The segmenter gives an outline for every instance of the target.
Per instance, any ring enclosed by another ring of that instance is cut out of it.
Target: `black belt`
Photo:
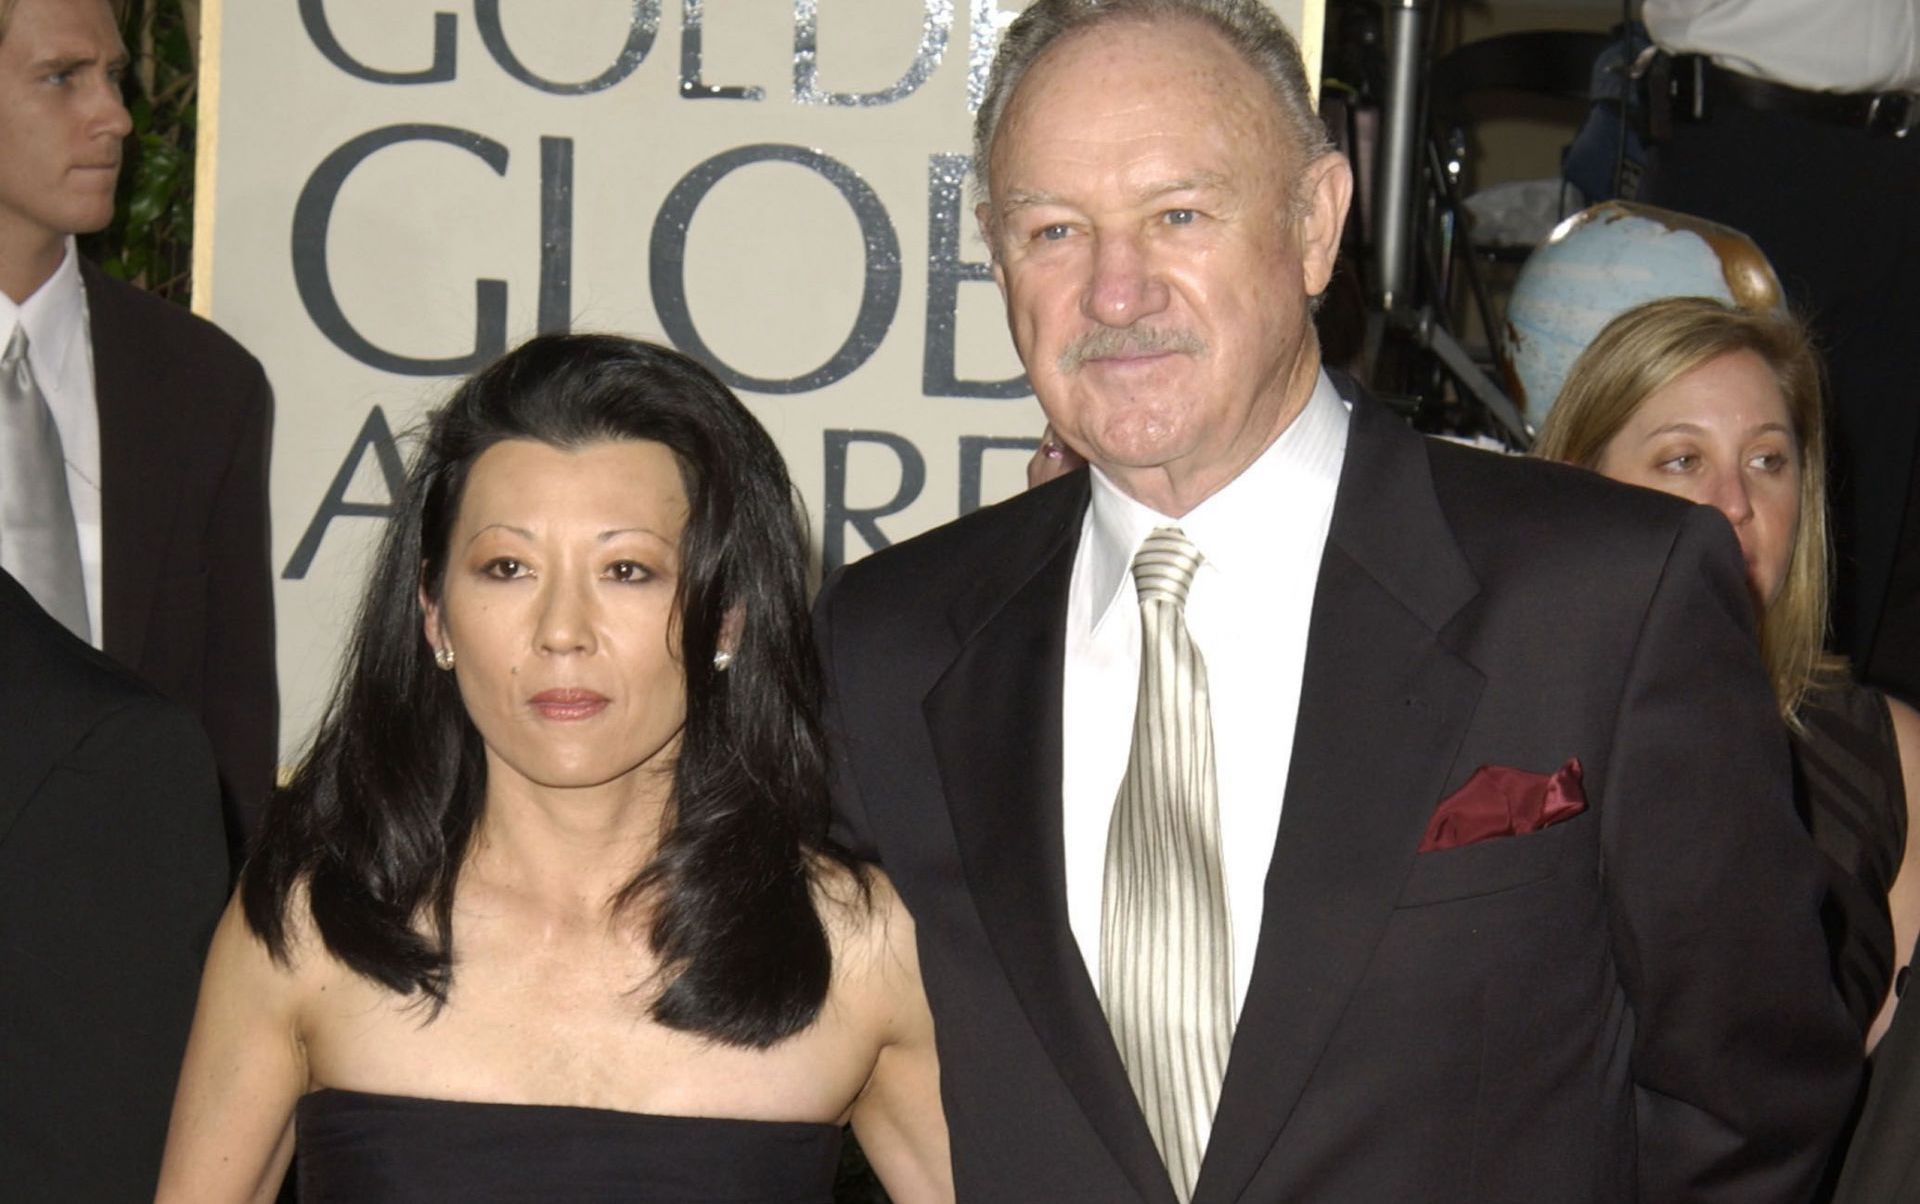
[[[1906,92],[1836,93],[1805,90],[1767,81],[1719,67],[1704,56],[1687,54],[1665,57],[1664,72],[1657,63],[1650,77],[1656,96],[1663,90],[1659,86],[1663,81],[1673,120],[1707,121],[1715,104],[1727,103],[1755,111],[1784,114],[1897,138],[1906,138],[1920,123],[1920,96]]]

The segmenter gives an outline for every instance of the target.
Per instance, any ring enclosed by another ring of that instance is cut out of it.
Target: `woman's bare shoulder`
[[[913,919],[887,873],[871,864],[851,867],[835,862],[816,867],[814,891],[817,909],[830,940],[834,959],[834,978],[836,994],[891,997],[903,989],[919,990],[919,973]]]
[[[305,882],[292,885],[281,908],[279,949],[273,949],[249,919],[241,891],[236,891],[220,920],[209,951],[208,976],[212,981],[217,971],[221,985],[255,997],[259,1003],[276,1004],[294,1011],[306,1000],[328,989],[347,971],[328,951],[312,914]]]
[[[1920,772],[1920,764],[1911,764],[1915,760],[1920,758],[1920,711],[1887,693],[1885,697],[1904,768],[1908,764],[1915,772]]]

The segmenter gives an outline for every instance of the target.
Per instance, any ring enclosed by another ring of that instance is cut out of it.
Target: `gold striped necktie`
[[[1103,885],[1101,952],[1102,1001],[1124,1065],[1180,1200],[1189,1200],[1197,1178],[1225,1072],[1233,1030],[1231,921],[1226,903],[1206,668],[1185,626],[1184,607],[1201,555],[1177,527],[1164,527],[1150,534],[1131,563],[1141,610],[1141,666],[1130,756],[1110,821]]]

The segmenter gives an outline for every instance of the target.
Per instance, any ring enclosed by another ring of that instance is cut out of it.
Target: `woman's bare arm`
[[[273,1204],[293,1151],[292,1111],[309,1078],[298,1026],[299,983],[295,971],[274,961],[247,925],[236,896],[224,914],[212,941],[172,1113],[155,1204]]]
[[[870,1079],[852,1109],[851,1120],[864,1152],[895,1204],[941,1204],[955,1199],[947,1130],[941,1103],[933,1023],[919,973],[914,925],[898,895],[882,875],[877,874],[873,889],[874,963],[870,970],[885,1034]]]
[[[1892,698],[1888,698],[1903,777],[1908,819],[1906,848],[1899,872],[1889,893],[1894,931],[1895,974],[1908,965],[1920,934],[1920,712]],[[1869,1031],[1867,1047],[1870,1052],[1891,1022],[1893,1011],[1899,1000],[1890,993]]]

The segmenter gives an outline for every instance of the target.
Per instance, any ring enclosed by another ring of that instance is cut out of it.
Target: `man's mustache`
[[[1179,328],[1103,327],[1095,328],[1072,342],[1061,354],[1058,361],[1059,371],[1064,375],[1076,372],[1085,362],[1126,354],[1145,355],[1165,353],[1199,354],[1205,351],[1205,344],[1190,331]]]

